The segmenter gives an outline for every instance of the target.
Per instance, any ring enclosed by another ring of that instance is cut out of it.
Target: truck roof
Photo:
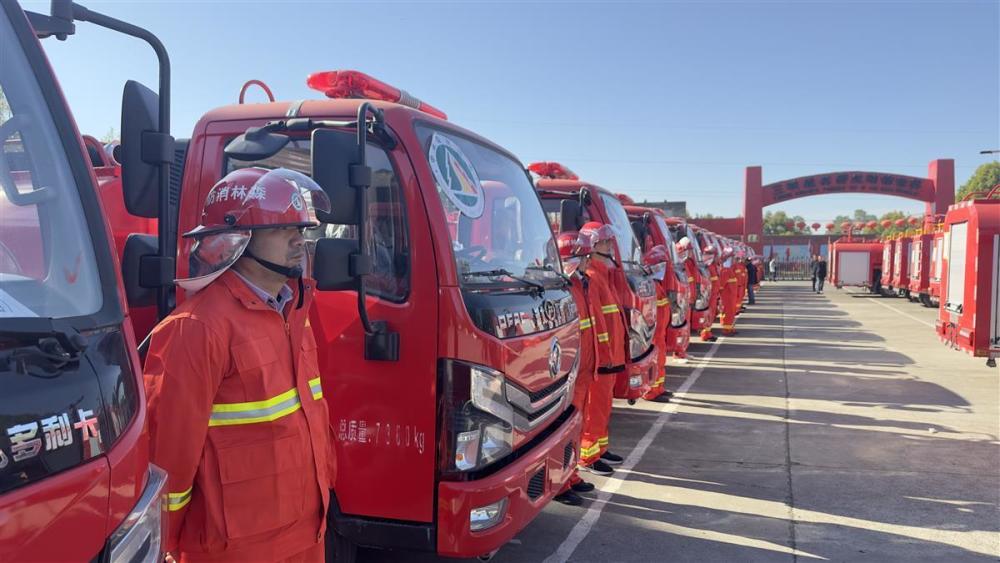
[[[209,124],[234,121],[265,121],[283,119],[294,117],[305,118],[332,118],[348,120],[355,119],[360,105],[366,102],[384,112],[387,124],[403,121],[414,122],[421,121],[433,124],[438,127],[450,129],[506,155],[521,164],[521,161],[513,153],[491,141],[450,121],[444,120],[413,108],[395,103],[376,100],[348,98],[344,99],[318,98],[314,99],[307,98],[302,100],[286,100],[262,103],[232,104],[215,108],[203,114],[195,127],[195,131],[204,131],[208,133],[218,133],[218,130],[207,131]],[[288,116],[288,112],[298,105],[294,115]]]

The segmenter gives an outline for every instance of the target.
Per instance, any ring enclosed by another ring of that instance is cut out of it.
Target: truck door
[[[390,152],[370,143],[367,148],[367,162],[372,170],[372,185],[367,191],[367,225],[368,256],[373,257],[373,271],[366,279],[368,312],[372,319],[383,319],[401,336],[398,362],[367,361],[364,357],[364,334],[357,311],[357,294],[352,291],[317,292],[310,318],[317,343],[324,397],[328,403],[338,468],[335,489],[340,510],[346,514],[426,523],[433,520],[436,351],[437,347],[436,264],[431,248],[428,224],[418,186],[402,144]],[[284,167],[311,173],[311,141],[297,139],[267,160],[248,162],[230,161],[229,170],[245,166]],[[307,233],[308,238],[357,238],[356,226],[325,223]],[[379,494],[372,494],[372,484],[377,484]]]

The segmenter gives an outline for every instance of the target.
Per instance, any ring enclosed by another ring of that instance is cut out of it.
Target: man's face
[[[250,241],[249,248],[254,255],[264,260],[288,267],[293,267],[301,264],[305,256],[305,240],[302,229],[298,227],[284,227],[280,228],[255,230]]]
[[[595,252],[609,256],[613,256],[613,242],[610,240],[606,240],[598,243],[594,246]]]

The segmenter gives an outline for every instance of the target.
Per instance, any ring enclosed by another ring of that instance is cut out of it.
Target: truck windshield
[[[684,261],[681,260],[677,253],[672,233],[664,218],[658,215],[653,215],[658,227],[665,238],[666,246],[670,256],[674,272],[678,279],[686,283],[687,274]]]
[[[0,67],[0,140],[2,147],[0,158],[0,319],[35,317],[65,318],[94,314],[102,308],[103,301],[96,259],[81,201],[64,148],[34,72],[48,72],[48,68],[32,69],[5,10],[0,10],[0,50],[3,54],[3,63]]]
[[[622,260],[627,263],[636,264],[641,264],[641,250],[630,224],[627,213],[618,199],[608,193],[599,193],[605,208],[612,228],[615,232],[617,242]]]
[[[417,133],[426,156],[446,218],[454,256],[461,283],[467,286],[513,284],[537,289],[539,284],[545,285],[550,281],[561,283],[560,266],[553,236],[532,184],[520,164],[502,153],[456,134],[418,125]]]

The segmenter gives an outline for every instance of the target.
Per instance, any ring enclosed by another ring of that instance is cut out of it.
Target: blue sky
[[[958,186],[986,159],[979,150],[1000,148],[1000,1],[724,2],[93,2],[82,0],[87,7],[151,29],[166,43],[173,65],[173,135],[185,138],[205,110],[236,102],[239,86],[252,77],[267,82],[280,100],[321,96],[304,86],[307,73],[344,67],[361,70],[402,88],[447,112],[451,120],[507,147],[524,161],[560,160],[588,180],[638,198],[686,200],[690,212],[734,216],[742,211],[743,167],[762,164],[765,182],[833,170],[872,170],[924,176],[933,158],[955,158]],[[120,120],[120,90],[127,78],[156,87],[156,59],[144,43],[80,22],[77,35],[64,43],[46,39],[45,46],[82,131],[101,136]],[[879,214],[888,210],[923,211],[920,203],[891,197],[835,195],[803,199],[771,207],[823,222],[860,207]],[[47,2],[26,2],[27,8],[47,12]]]

